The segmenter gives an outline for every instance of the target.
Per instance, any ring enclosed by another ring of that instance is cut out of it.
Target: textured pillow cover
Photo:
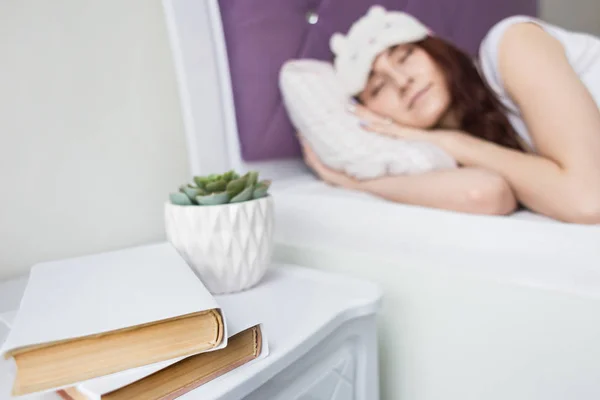
[[[279,83],[285,107],[296,130],[301,133],[324,164],[359,179],[367,179],[390,175],[415,174],[441,169],[453,168],[457,166],[455,160],[439,147],[429,143],[396,139],[367,131],[360,127],[360,120],[346,110],[348,98],[335,74],[331,63],[313,59],[301,59],[287,61],[281,69]]]

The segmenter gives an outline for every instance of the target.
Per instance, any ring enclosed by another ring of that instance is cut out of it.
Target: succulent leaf
[[[171,193],[170,196],[170,200],[172,204],[182,206],[193,205],[193,203],[191,199],[184,193],[180,192],[175,192],[177,193]]]
[[[243,191],[236,196],[231,199],[229,203],[237,203],[246,201],[251,199],[253,194],[253,187],[246,187]]]
[[[265,197],[267,194],[267,190],[263,188],[257,187],[253,192],[252,198],[255,199],[259,199]]]
[[[235,178],[235,171],[233,170],[231,170],[223,174],[223,178],[226,182],[230,182],[237,178]]]
[[[196,201],[201,205],[209,206],[210,205],[218,205],[227,203],[229,200],[229,194],[226,192],[220,192],[202,196],[197,196]]]
[[[244,179],[236,179],[229,182],[226,189],[232,198],[239,194],[245,187],[246,183]]]
[[[225,191],[227,186],[227,182],[223,180],[219,180],[217,181],[211,182],[207,184],[205,188],[207,192],[212,193]]]
[[[266,196],[268,192],[271,182],[270,180],[265,180],[260,182],[255,186],[252,197],[255,199],[261,198]]]
[[[259,186],[263,186],[268,189],[270,186],[272,182],[271,180],[264,180],[259,182],[258,181],[257,187]]]
[[[184,193],[192,200],[194,200],[198,195],[202,195],[206,194],[204,190],[200,188],[194,186],[188,185],[180,187],[180,191]]]
[[[249,171],[245,176],[247,179],[246,183],[246,187],[253,187],[256,183],[258,179],[258,172],[254,171]]]
[[[209,181],[207,177],[199,176],[194,176],[193,181],[194,179],[195,184],[200,188],[204,188],[209,182]]]

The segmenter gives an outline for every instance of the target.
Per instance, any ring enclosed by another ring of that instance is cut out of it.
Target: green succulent
[[[206,206],[232,203],[238,203],[261,198],[267,196],[271,181],[267,180],[259,181],[259,173],[255,171],[251,171],[242,176],[232,170],[220,175],[216,174],[212,174],[207,176],[193,176],[193,183],[189,183],[181,186],[178,192],[170,193],[170,203],[183,206],[194,205]]]

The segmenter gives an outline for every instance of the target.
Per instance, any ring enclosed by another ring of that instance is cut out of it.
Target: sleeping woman
[[[364,129],[401,139],[432,142],[455,158],[461,168],[434,171],[417,175],[403,175],[360,181],[326,167],[303,141],[304,159],[318,176],[329,184],[366,192],[397,202],[470,213],[503,215],[512,213],[519,204],[535,212],[566,222],[588,224],[600,224],[600,39],[589,35],[571,32],[529,17],[519,16],[505,19],[493,27],[482,42],[478,61],[452,44],[434,35],[415,18],[400,12],[390,12],[376,6],[352,26],[347,35],[336,33],[330,40],[337,75],[344,83],[350,97],[349,111],[358,114]]]

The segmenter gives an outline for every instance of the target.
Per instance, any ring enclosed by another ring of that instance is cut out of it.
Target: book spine
[[[74,400],[68,393],[63,390],[59,390],[55,392],[64,400]]]

